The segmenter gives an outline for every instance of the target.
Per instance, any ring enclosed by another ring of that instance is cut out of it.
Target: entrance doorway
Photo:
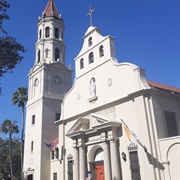
[[[104,180],[105,179],[104,176],[104,165],[97,165],[95,166],[96,176],[96,180]]]
[[[105,180],[104,173],[104,155],[103,150],[104,149],[100,148],[96,151],[94,160],[95,168],[95,174],[96,180]]]
[[[33,180],[33,175],[32,174],[27,176],[27,180]]]

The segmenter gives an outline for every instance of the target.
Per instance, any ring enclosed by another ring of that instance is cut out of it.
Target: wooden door
[[[96,180],[105,180],[104,175],[104,165],[96,165],[95,170],[96,168]]]

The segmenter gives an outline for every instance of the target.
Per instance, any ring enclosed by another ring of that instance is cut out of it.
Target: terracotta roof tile
[[[173,92],[180,93],[180,88],[178,88],[170,86],[163,84],[161,84],[157,82],[155,82],[148,80],[147,82],[151,88],[152,87],[157,88],[162,90],[169,91]]]
[[[47,16],[45,17],[49,17],[53,16],[57,18],[59,18],[59,14],[54,2],[54,0],[49,0],[49,1],[43,13],[43,15]]]

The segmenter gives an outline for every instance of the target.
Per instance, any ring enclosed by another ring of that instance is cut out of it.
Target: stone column
[[[113,180],[121,180],[120,177],[120,164],[119,159],[117,146],[116,141],[112,140],[110,142],[111,160],[111,163],[112,177]]]
[[[104,143],[103,141],[103,145],[104,157],[104,165],[105,179],[110,180],[111,180],[111,167],[110,156],[109,149],[109,145],[107,141],[105,141]]]
[[[76,146],[74,149],[74,164],[73,177],[74,180],[79,180],[79,154],[78,149]]]
[[[85,147],[83,144],[80,148],[79,146],[79,172],[80,176],[79,180],[85,180],[86,178],[86,164],[85,160],[86,162],[85,153]]]

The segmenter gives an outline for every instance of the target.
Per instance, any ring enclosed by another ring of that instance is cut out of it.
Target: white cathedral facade
[[[72,86],[72,70],[65,66],[65,46],[63,37],[64,29],[64,23],[62,17],[59,15],[53,0],[49,0],[42,16],[38,21],[38,37],[36,45],[36,56],[34,65],[30,71],[29,75],[28,100],[26,112],[26,124],[24,158],[24,177],[28,180],[130,180],[180,180],[180,89],[153,82],[146,79],[144,70],[133,64],[125,62],[123,63],[118,63],[115,53],[114,38],[111,36],[102,36],[99,28],[92,26],[89,27],[83,37],[84,42],[80,51],[75,59],[75,79]],[[55,141],[59,140],[55,151],[50,152],[45,143],[50,143]]]

